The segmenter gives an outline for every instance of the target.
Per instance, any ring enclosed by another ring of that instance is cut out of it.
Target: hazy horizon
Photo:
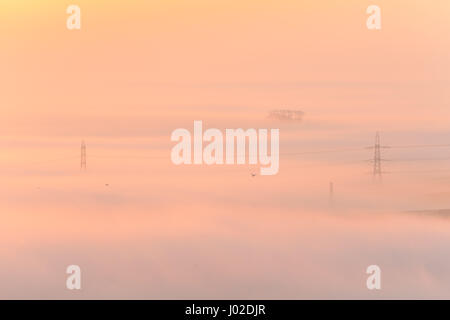
[[[4,245],[0,249],[0,298],[5,299],[375,299],[450,299],[450,262],[448,246],[450,235],[450,90],[448,0],[392,1],[269,0],[217,1],[196,0],[138,1],[73,1],[82,8],[82,30],[66,30],[66,8],[72,1],[35,0],[3,0],[0,4],[1,123],[0,128],[0,237]],[[179,127],[192,131],[194,120],[202,120],[205,128],[278,128],[280,132],[280,169],[275,176],[254,175],[257,165],[174,165],[171,161],[171,133]],[[382,30],[376,31],[366,29],[366,7],[375,3],[382,8]],[[366,267],[375,263],[382,269],[382,290],[369,291],[366,287]],[[382,159],[383,181],[374,181],[372,163],[376,131],[380,133]],[[66,266],[74,264],[82,268],[82,290],[66,290]],[[277,120],[269,117],[271,111],[281,109],[303,111],[302,121]],[[80,170],[80,141],[86,141],[87,170]],[[329,192],[330,181],[335,186],[331,205]]]

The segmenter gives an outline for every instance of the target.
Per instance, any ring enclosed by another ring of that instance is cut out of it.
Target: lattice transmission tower
[[[81,144],[81,170],[86,170],[86,145],[84,141],[82,141]]]
[[[374,149],[373,169],[373,177],[376,178],[381,179],[382,175],[381,166],[381,149],[379,132],[376,133]]]
[[[376,132],[375,141],[375,143],[373,147],[369,147],[370,149],[374,148],[373,166],[373,170],[372,172],[374,180],[376,180],[380,181],[382,178],[382,172],[383,174],[382,168],[382,164],[381,166],[382,161],[387,161],[381,157],[381,149],[386,148],[390,148],[387,146],[382,146],[380,142],[380,136],[379,132]]]

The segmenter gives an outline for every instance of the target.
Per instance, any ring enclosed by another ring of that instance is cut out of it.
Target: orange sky
[[[382,187],[373,185],[370,176],[372,151],[363,148],[372,144],[376,130],[381,132],[383,145],[448,144],[450,46],[449,1],[366,0],[243,0],[239,1],[207,0],[97,0],[0,0],[0,146],[0,173],[3,182],[0,188],[0,238],[9,245],[0,251],[4,267],[0,272],[0,297],[72,298],[52,275],[67,264],[79,262],[87,271],[86,290],[76,297],[191,298],[223,298],[450,297],[450,277],[437,271],[450,266],[450,260],[441,256],[448,235],[446,219],[399,215],[406,210],[447,209],[450,204],[448,148],[383,150],[383,158],[412,160],[382,164],[391,175],[386,174]],[[192,130],[193,120],[203,120],[205,127],[230,128],[280,128],[280,173],[274,177],[250,177],[253,167],[175,167],[170,161],[170,132],[181,127]],[[379,261],[391,282],[378,297],[363,290],[365,264]],[[278,122],[266,118],[272,109],[296,109],[306,113],[301,123]],[[382,9],[382,30],[373,32],[366,28],[366,8],[375,3]],[[66,30],[67,5],[79,4],[82,15],[81,31]],[[80,141],[85,138],[88,150],[88,173],[79,174]],[[289,156],[285,154],[358,147],[358,152]],[[328,181],[335,181],[338,218],[328,207]],[[28,277],[46,279],[41,283],[25,284]],[[440,161],[411,161],[418,158],[444,159]],[[410,292],[409,280],[414,278],[416,289]],[[261,270],[252,269],[254,262],[263,266]],[[216,290],[206,284],[213,280]]]

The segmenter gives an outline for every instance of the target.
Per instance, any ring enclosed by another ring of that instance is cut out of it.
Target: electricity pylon
[[[380,139],[379,132],[376,133],[374,149],[373,169],[373,177],[376,178],[381,179],[382,177],[381,164],[381,152]]]
[[[386,160],[381,158],[381,149],[384,148],[390,148],[387,146],[382,146],[380,142],[380,137],[379,132],[376,132],[375,141],[375,143],[373,147],[369,147],[369,149],[374,149],[373,166],[373,170],[372,172],[374,180],[376,180],[381,181],[383,172],[381,166],[381,162]]]
[[[82,141],[81,146],[81,170],[86,170],[86,146],[84,141]]]
[[[334,205],[334,184],[335,183],[331,182],[329,184],[329,207],[333,207]]]

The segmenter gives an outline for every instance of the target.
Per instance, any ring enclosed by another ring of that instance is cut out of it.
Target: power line
[[[405,145],[389,146],[389,148],[425,148],[433,148],[446,147],[450,147],[450,144],[433,144],[435,145],[429,144],[431,145]]]
[[[387,146],[382,146],[380,142],[380,137],[379,132],[376,132],[375,141],[375,143],[373,147],[368,147],[368,149],[374,149],[373,166],[373,175],[374,179],[381,180],[382,178],[381,162],[386,160],[381,158],[381,149],[384,148],[390,148]]]
[[[369,149],[374,149],[374,155],[373,159],[367,160],[373,162],[373,172],[374,176],[380,176],[381,172],[381,161],[421,161],[446,160],[446,158],[404,159],[397,159],[387,160],[381,158],[381,149],[394,149],[417,148],[433,148],[450,147],[450,144],[410,145],[401,145],[385,146],[380,144],[379,138],[379,133],[376,133],[374,146],[366,147],[350,147],[333,149],[319,150],[313,150],[301,152],[282,152],[278,154],[281,156],[290,156],[307,155],[350,152],[363,151]],[[90,155],[91,158],[109,158],[113,159],[126,158],[157,159],[164,159],[168,156],[156,156],[134,155],[95,155]],[[80,163],[80,167],[82,170],[86,170],[87,166],[86,145],[84,141],[82,141],[81,146]],[[63,161],[61,160],[72,159],[78,156],[69,156],[71,157],[55,158],[29,163],[27,164],[44,164],[48,162]]]

